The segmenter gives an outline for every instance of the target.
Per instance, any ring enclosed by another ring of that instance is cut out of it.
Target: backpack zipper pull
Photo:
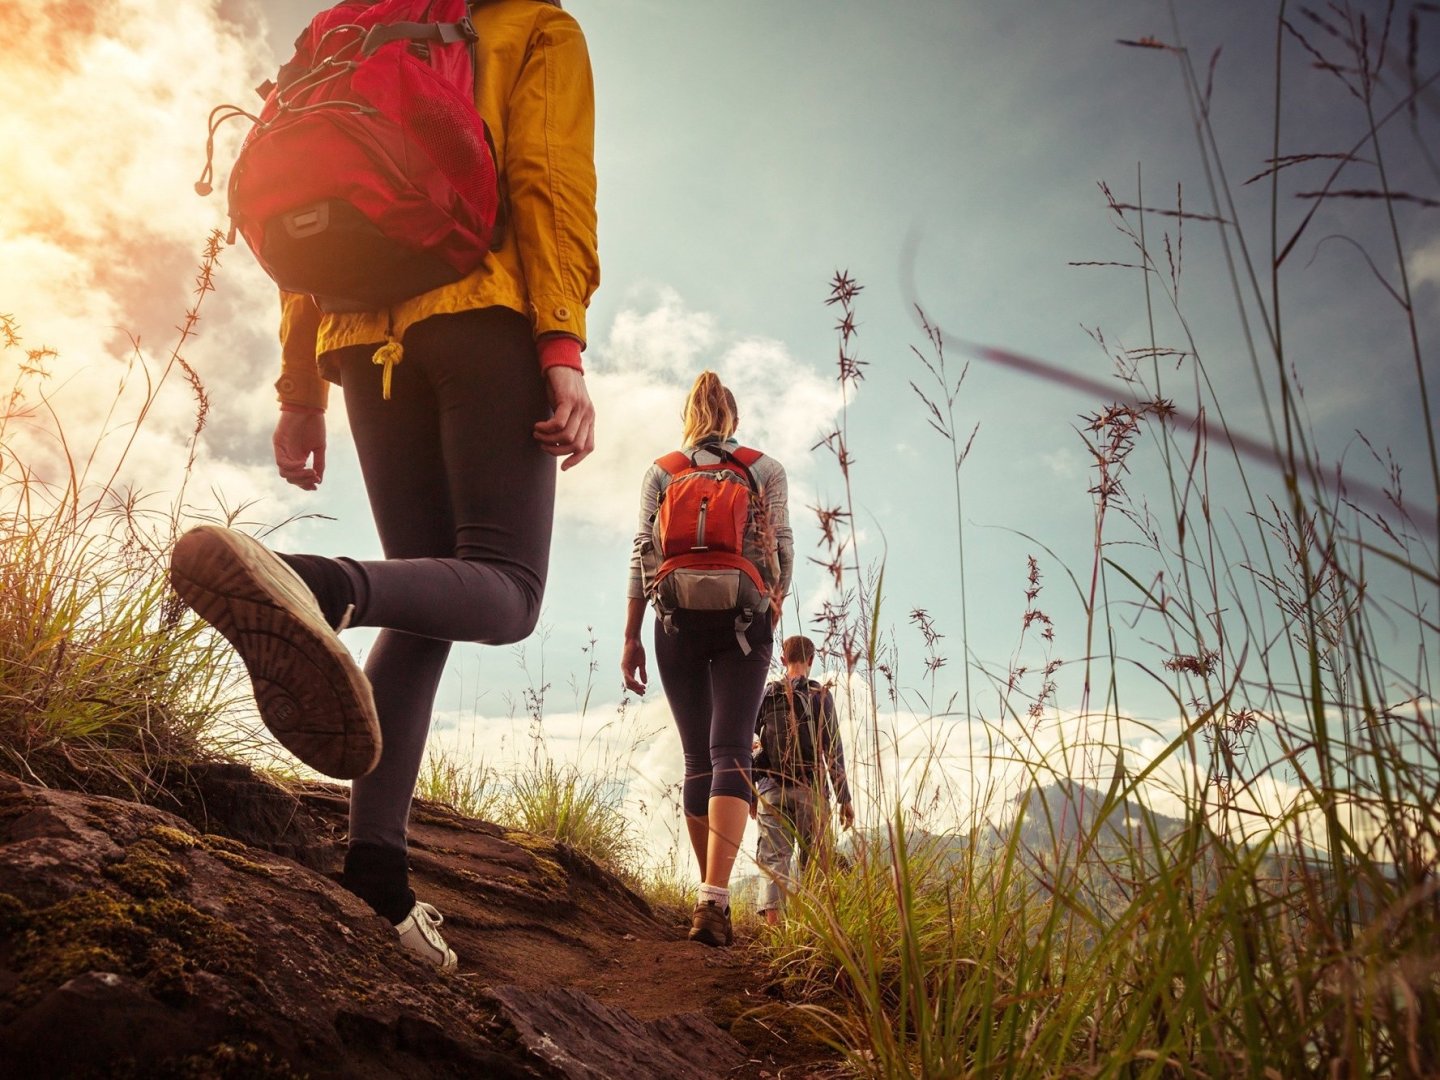
[[[708,550],[705,541],[706,520],[708,513],[709,496],[704,496],[701,501],[697,517],[697,531],[696,542],[691,551],[703,551]]]

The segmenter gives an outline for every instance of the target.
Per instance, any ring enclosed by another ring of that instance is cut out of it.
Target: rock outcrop
[[[659,918],[617,878],[565,847],[417,803],[412,822],[412,885],[446,915],[444,934],[462,958],[459,975],[443,975],[398,948],[392,929],[336,882],[346,792],[324,784],[282,789],[228,766],[216,777],[194,779],[199,795],[181,808],[191,820],[139,803],[34,787],[0,776],[0,1060],[12,1076],[181,1077],[652,1077],[761,1076],[764,1055],[715,1024],[717,1015],[738,1033],[747,1010],[766,1001],[742,950],[719,951],[688,943],[676,919]]]

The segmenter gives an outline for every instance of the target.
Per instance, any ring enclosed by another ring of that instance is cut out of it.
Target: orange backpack
[[[672,478],[662,494],[651,528],[650,572],[645,588],[666,631],[673,631],[673,614],[678,611],[733,611],[736,615],[735,627],[744,652],[750,651],[744,635],[755,616],[770,609],[771,597],[761,565],[766,561],[761,525],[763,509],[751,468],[763,455],[758,451],[743,447],[731,450],[709,443],[690,452],[676,451],[655,461]],[[702,451],[717,457],[715,462],[700,463],[696,460]]]

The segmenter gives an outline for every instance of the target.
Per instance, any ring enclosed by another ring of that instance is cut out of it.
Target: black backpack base
[[[327,199],[281,214],[265,221],[260,258],[277,272],[277,284],[287,291],[312,295],[321,310],[330,313],[364,312],[384,309],[405,299],[455,281],[462,277],[451,264],[427,252],[404,248],[383,234],[369,218],[343,199]]]

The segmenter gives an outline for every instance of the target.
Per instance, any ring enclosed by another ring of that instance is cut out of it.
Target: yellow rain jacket
[[[506,220],[502,246],[466,277],[375,313],[324,314],[309,296],[281,292],[282,374],[275,384],[280,402],[323,408],[327,399],[327,381],[338,382],[337,366],[328,354],[345,346],[401,341],[407,328],[430,316],[496,306],[507,307],[530,318],[536,336],[560,331],[586,341],[585,309],[599,282],[595,208],[596,180],[593,158],[594,103],[591,69],[585,40],[574,18],[559,8],[534,0],[497,0],[474,7],[471,18],[480,39],[475,105],[491,129],[497,153]]]

